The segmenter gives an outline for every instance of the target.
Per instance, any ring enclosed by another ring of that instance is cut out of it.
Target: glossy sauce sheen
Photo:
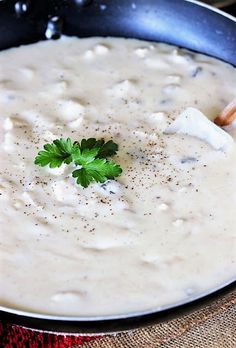
[[[150,43],[136,40],[93,38],[89,39],[63,38],[55,42],[45,42],[0,52],[0,145],[0,232],[1,304],[8,307],[49,314],[90,316],[123,314],[152,309],[189,299],[231,280],[236,272],[235,208],[236,204],[236,150],[235,143],[229,152],[217,151],[206,142],[188,135],[164,134],[166,128],[187,106],[196,107],[212,120],[236,95],[236,71],[233,67],[211,58],[163,44]],[[79,187],[71,176],[72,166],[63,166],[58,169],[40,168],[33,164],[34,158],[43,145],[59,137],[70,137],[74,140],[91,137],[113,139],[120,147],[114,160],[122,166],[123,174],[115,181],[91,185],[86,189]],[[236,139],[236,132],[233,128],[228,131]]]

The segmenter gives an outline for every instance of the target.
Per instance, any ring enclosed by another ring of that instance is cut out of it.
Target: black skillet
[[[174,0],[63,0],[26,0],[22,1],[0,0],[0,49],[4,49],[22,44],[27,44],[41,40],[48,38],[57,39],[61,34],[74,35],[81,37],[96,36],[110,36],[131,37],[156,41],[162,41],[184,47],[216,57],[236,66],[236,19],[217,10],[194,1]],[[235,279],[220,288],[203,295],[197,299],[193,299],[188,303],[183,303],[161,310],[155,310],[144,313],[105,318],[79,318],[49,316],[32,313],[23,312],[19,310],[4,308],[0,311],[0,321],[12,323],[35,329],[53,332],[76,333],[86,333],[113,332],[136,328],[176,317],[204,306],[228,293],[235,291],[236,283]]]

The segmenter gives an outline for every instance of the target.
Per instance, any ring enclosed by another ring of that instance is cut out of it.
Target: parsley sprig
[[[121,167],[117,164],[107,159],[106,157],[110,157],[116,154],[118,150],[118,145],[111,140],[106,143],[103,139],[97,140],[94,138],[84,139],[80,142],[72,142],[71,138],[64,139],[63,138],[54,140],[52,144],[44,144],[44,150],[40,151],[36,157],[34,163],[42,167],[49,165],[50,168],[55,168],[60,167],[63,163],[68,164],[73,163],[79,168],[72,172],[72,176],[76,179],[77,184],[78,184],[85,188],[94,181],[103,183],[108,179],[113,179],[122,173]]]

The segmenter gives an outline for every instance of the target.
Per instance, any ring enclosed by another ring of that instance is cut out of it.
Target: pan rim
[[[83,316],[60,315],[46,314],[23,310],[19,309],[15,309],[10,307],[4,306],[0,306],[0,311],[6,312],[10,314],[20,315],[25,317],[39,319],[62,321],[71,322],[69,321],[86,322],[94,322],[114,320],[133,318],[157,313],[156,314],[181,307],[195,302],[211,295],[213,295],[219,291],[231,286],[235,283],[236,286],[236,276],[229,280],[214,287],[209,290],[204,291],[191,297],[186,301],[186,298],[178,301],[174,303],[163,306],[159,306],[152,309],[136,311],[124,314],[110,315]]]

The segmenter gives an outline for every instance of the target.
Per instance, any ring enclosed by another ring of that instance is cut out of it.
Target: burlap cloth
[[[162,323],[157,325],[142,329],[135,330],[131,332],[119,334],[115,336],[105,336],[94,341],[83,344],[83,347],[90,348],[154,348],[158,347],[165,348],[236,348],[236,292],[226,296],[220,300],[214,302],[203,309],[181,318],[172,320],[166,323]]]

